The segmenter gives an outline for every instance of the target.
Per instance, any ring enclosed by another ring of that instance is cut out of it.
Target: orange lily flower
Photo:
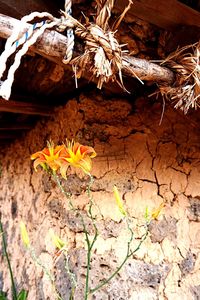
[[[65,177],[66,179],[66,174],[68,166],[70,165],[74,167],[80,168],[87,174],[89,174],[91,170],[92,166],[92,162],[91,158],[95,158],[96,154],[95,150],[91,147],[82,145],[78,143],[73,141],[71,142],[67,141],[67,144],[61,153],[59,160],[61,162],[60,165],[60,172],[64,179]]]
[[[54,147],[54,143],[52,142],[48,142],[47,145],[48,147],[43,149],[42,151],[39,151],[31,155],[31,159],[34,160],[34,168],[36,172],[37,170],[38,165],[41,165],[44,169],[48,166],[49,167],[54,171],[57,171],[60,167],[59,163],[57,161],[60,155],[60,154],[64,147],[64,145]]]

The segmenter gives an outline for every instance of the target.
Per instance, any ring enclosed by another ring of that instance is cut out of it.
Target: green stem
[[[90,270],[91,256],[91,248],[88,248],[87,255],[87,266],[86,279],[85,288],[85,292],[84,299],[86,300],[88,299],[89,291],[89,274]]]
[[[30,252],[32,258],[36,265],[40,266],[51,282],[52,283],[54,283],[54,279],[50,272],[48,270],[39,257],[37,257],[37,256],[34,249],[31,247],[28,248],[28,249]]]
[[[132,251],[130,251],[131,241],[132,243],[134,233],[130,226],[128,218],[126,218],[127,226],[130,232],[130,238],[128,242],[127,249],[127,253],[124,259],[117,269],[112,273],[110,277],[109,277],[94,288],[92,289],[90,289],[89,294],[92,294],[96,291],[101,288],[113,279],[120,271],[126,262],[135,252],[139,250],[140,247],[144,241],[147,237],[148,233],[148,227],[146,227],[146,231],[142,238],[141,239],[137,247]]]
[[[87,267],[86,276],[85,291],[84,300],[86,300],[88,299],[89,291],[89,278],[91,266],[91,257],[92,251],[94,244],[97,239],[98,235],[98,231],[97,227],[95,223],[95,219],[92,212],[92,208],[94,204],[92,195],[91,194],[91,187],[93,183],[93,178],[91,174],[89,174],[90,178],[90,181],[87,188],[87,193],[89,200],[89,210],[88,208],[89,218],[91,219],[95,234],[91,242],[89,241],[88,232],[84,223],[84,219],[83,222],[83,226],[86,239],[87,247]]]
[[[88,299],[89,289],[89,277],[90,267],[91,251],[91,245],[90,243],[88,231],[87,231],[85,223],[82,215],[80,215],[82,224],[83,225],[83,229],[85,236],[85,238],[87,246],[87,265],[86,278],[85,291],[84,296],[84,300],[87,300]]]
[[[96,240],[98,236],[98,231],[94,218],[92,211],[92,206],[94,205],[93,200],[93,198],[91,194],[91,187],[93,183],[93,178],[91,174],[89,174],[90,178],[90,181],[87,188],[87,193],[89,200],[89,210],[88,208],[89,218],[91,219],[94,229],[95,233],[94,237],[90,243],[89,236],[89,234],[87,230],[85,222],[83,216],[78,212],[79,216],[80,216],[83,227],[83,231],[84,233],[87,246],[87,263],[86,280],[84,298],[84,300],[88,300],[89,290],[89,277],[91,265],[91,257],[92,249]],[[61,191],[66,197],[66,198],[70,200],[69,203],[72,210],[77,212],[78,210],[73,206],[73,204],[70,199],[71,197],[70,193],[66,192],[60,181],[59,177],[55,174],[53,173],[52,175],[57,184]]]
[[[54,173],[52,173],[52,175],[54,179],[61,191],[65,196],[68,200],[69,198],[69,204],[71,209],[74,210],[75,210],[75,209],[72,202],[71,201],[71,195],[70,193],[65,191],[64,187],[62,185],[61,181],[58,176]]]
[[[57,300],[63,300],[61,296],[59,294],[56,288],[55,281],[53,277],[49,271],[43,263],[39,257],[37,257],[37,256],[34,249],[31,247],[28,248],[28,249],[30,252],[32,258],[35,263],[36,264],[41,267],[44,272],[47,276],[50,281],[55,294],[56,294]]]
[[[74,212],[78,212],[78,213],[81,218],[83,226],[84,228],[85,224],[82,216],[74,206],[71,200],[71,195],[70,193],[65,191],[64,187],[62,185],[60,178],[54,173],[52,173],[52,175],[54,179],[61,191],[69,201],[69,203],[70,209],[74,211]],[[69,268],[68,261],[68,259],[66,255],[64,253],[65,257],[65,268],[70,279],[72,286],[72,290],[70,296],[70,300],[73,300],[74,296],[75,289],[77,284],[76,282],[74,273],[71,272]]]
[[[68,275],[70,279],[71,284],[72,286],[69,300],[73,300],[74,298],[74,294],[77,284],[75,276],[75,274],[71,272],[69,265],[69,258],[65,252],[64,252],[65,268]]]
[[[13,299],[16,300],[17,300],[17,293],[15,284],[12,270],[9,258],[7,251],[7,247],[6,243],[5,234],[3,230],[3,226],[1,220],[1,215],[0,217],[0,233],[2,234],[3,250],[4,251],[8,266],[11,280],[12,287],[12,291]]]

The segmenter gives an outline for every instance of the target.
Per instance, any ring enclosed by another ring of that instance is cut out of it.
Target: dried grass
[[[129,3],[120,17],[110,30],[109,23],[111,15],[112,9],[114,5],[114,0],[110,0],[104,1],[100,0],[96,0],[97,8],[97,16],[92,24],[86,17],[86,24],[83,26],[77,26],[75,34],[83,39],[85,43],[85,50],[84,54],[77,57],[71,61],[76,77],[80,78],[84,72],[91,72],[93,77],[97,77],[98,82],[97,87],[101,89],[104,82],[115,81],[117,82],[125,89],[123,85],[121,68],[122,69],[122,54],[128,51],[121,49],[125,45],[120,45],[115,37],[116,31],[126,13],[132,4],[132,0],[129,0]]]
[[[160,86],[160,91],[163,97],[172,100],[175,104],[175,108],[180,108],[186,114],[190,108],[196,108],[200,106],[200,42],[195,44],[187,46],[177,50],[169,56],[161,63],[172,70],[176,75],[176,80],[173,86]]]

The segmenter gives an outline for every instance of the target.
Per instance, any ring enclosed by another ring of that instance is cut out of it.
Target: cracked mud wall
[[[46,140],[52,139],[55,143],[60,143],[66,139],[76,138],[81,143],[93,146],[98,154],[93,161],[92,173],[95,179],[92,189],[93,196],[100,208],[104,219],[98,218],[97,222],[101,235],[96,242],[91,271],[91,284],[94,285],[110,273],[124,259],[128,237],[127,231],[116,206],[112,191],[113,185],[116,184],[131,215],[135,237],[133,248],[137,245],[138,239],[143,232],[144,213],[147,205],[151,211],[165,200],[165,206],[158,220],[152,221],[149,228],[150,234],[138,252],[129,260],[120,273],[112,282],[94,295],[92,299],[135,300],[174,299],[179,300],[200,299],[200,152],[200,136],[198,123],[176,111],[171,107],[166,108],[163,120],[159,127],[162,105],[149,99],[139,98],[133,106],[124,99],[106,99],[102,96],[93,93],[81,95],[69,101],[65,106],[57,109],[52,119],[40,121],[35,128],[22,139],[17,141],[6,149],[1,149],[2,174],[0,180],[0,207],[3,222],[7,235],[8,246],[14,273],[19,287],[23,287],[29,290],[29,300],[55,299],[48,280],[40,268],[36,266],[22,245],[19,232],[19,223],[22,219],[26,223],[31,242],[37,254],[54,274],[56,278],[56,284],[64,299],[69,299],[70,284],[61,258],[54,266],[53,261],[54,250],[47,231],[52,227],[58,235],[67,240],[70,258],[70,265],[78,280],[78,284],[75,295],[76,300],[82,300],[86,265],[85,261],[84,238],[79,218],[69,208],[67,202],[54,183],[42,171],[34,172],[30,158],[31,154],[43,148],[46,144]],[[72,170],[64,187],[73,193],[73,200],[76,205],[85,211],[88,200],[85,191],[89,179],[80,172]],[[9,275],[1,251],[0,266],[0,286],[7,292],[10,287]]]

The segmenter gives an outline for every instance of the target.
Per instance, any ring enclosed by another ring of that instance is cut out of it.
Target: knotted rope
[[[76,35],[83,39],[85,42],[85,50],[84,54],[72,60],[72,64],[76,75],[78,79],[86,70],[91,72],[94,76],[98,78],[97,87],[101,89],[104,82],[112,81],[116,81],[125,89],[123,85],[121,68],[122,69],[122,54],[128,51],[121,49],[125,45],[120,45],[115,37],[116,30],[128,9],[131,7],[132,1],[130,0],[128,5],[120,17],[117,23],[117,27],[115,23],[112,29],[110,29],[109,24],[109,20],[111,16],[111,12],[114,5],[114,0],[105,1],[104,5],[102,7],[102,0],[97,1],[97,16],[93,23],[87,22],[84,26],[77,26],[75,31]],[[118,75],[119,81],[117,78]]]
[[[22,26],[14,29],[12,34],[7,40],[4,51],[0,57],[0,80],[5,70],[8,57],[17,51],[13,64],[9,69],[7,78],[0,86],[0,96],[8,100],[10,96],[15,71],[19,66],[22,56],[27,52],[29,47],[35,43],[37,39],[45,30],[54,28],[61,33],[66,30],[67,38],[66,56],[63,59],[63,63],[71,63],[75,74],[75,78],[80,78],[84,72],[90,71],[92,75],[97,78],[97,87],[101,88],[104,82],[113,81],[117,81],[124,89],[122,78],[122,57],[125,50],[122,50],[123,45],[120,45],[115,37],[116,31],[122,20],[132,4],[132,0],[129,0],[128,6],[124,10],[120,17],[114,23],[111,28],[109,25],[111,14],[114,4],[114,0],[96,0],[97,11],[97,15],[91,23],[86,17],[86,23],[83,25],[71,16],[71,0],[65,0],[65,10],[61,12],[62,14],[61,18],[55,18],[49,13],[41,13],[35,12],[21,19]],[[180,107],[186,114],[190,107],[197,108],[200,104],[200,42],[178,50],[170,55],[162,64],[172,69],[176,76],[176,80],[173,86],[167,86],[163,84],[159,86],[161,94],[166,98],[176,102],[175,107]],[[83,54],[73,59],[72,58],[74,43],[74,34],[84,40],[85,44],[85,50]],[[21,31],[21,27],[25,27],[27,22],[33,21],[36,17],[43,20],[33,24],[25,33]],[[188,49],[192,50],[189,53]]]
[[[164,65],[168,67],[175,73],[176,77],[175,83],[171,86],[167,86],[163,85],[159,87],[161,93],[163,97],[175,102],[175,108],[180,108],[186,114],[190,108],[196,108],[200,106],[200,41],[198,43],[184,47],[176,51],[168,56],[162,63]]]
[[[21,33],[20,27],[15,29],[6,44],[5,49],[0,58],[0,80],[6,68],[6,61],[10,55],[17,51],[13,65],[9,68],[7,79],[0,85],[0,95],[4,98],[8,100],[10,95],[15,72],[19,66],[23,55],[28,51],[29,47],[35,43],[39,36],[41,36],[46,29],[56,28],[57,31],[62,32],[66,30],[68,43],[66,49],[66,54],[63,59],[63,63],[71,63],[75,73],[75,77],[78,78],[86,71],[86,67],[98,80],[97,87],[101,88],[104,82],[108,82],[109,80],[116,81],[123,87],[122,75],[121,71],[122,65],[122,53],[127,52],[122,50],[115,36],[116,30],[128,9],[132,3],[132,0],[129,0],[129,3],[120,17],[111,30],[109,26],[109,21],[114,4],[114,0],[110,0],[104,1],[100,0],[96,0],[97,6],[97,16],[93,23],[89,22],[86,18],[86,24],[83,25],[71,16],[72,11],[71,6],[71,0],[65,0],[65,11],[61,11],[62,15],[60,19],[54,17],[48,13],[41,13],[35,12],[21,19],[21,23],[25,24],[25,23],[33,21],[35,17],[42,19],[46,18],[42,22],[34,23],[25,33]],[[75,34],[85,41],[85,50],[84,54],[72,60],[74,44],[74,26],[75,28]]]

